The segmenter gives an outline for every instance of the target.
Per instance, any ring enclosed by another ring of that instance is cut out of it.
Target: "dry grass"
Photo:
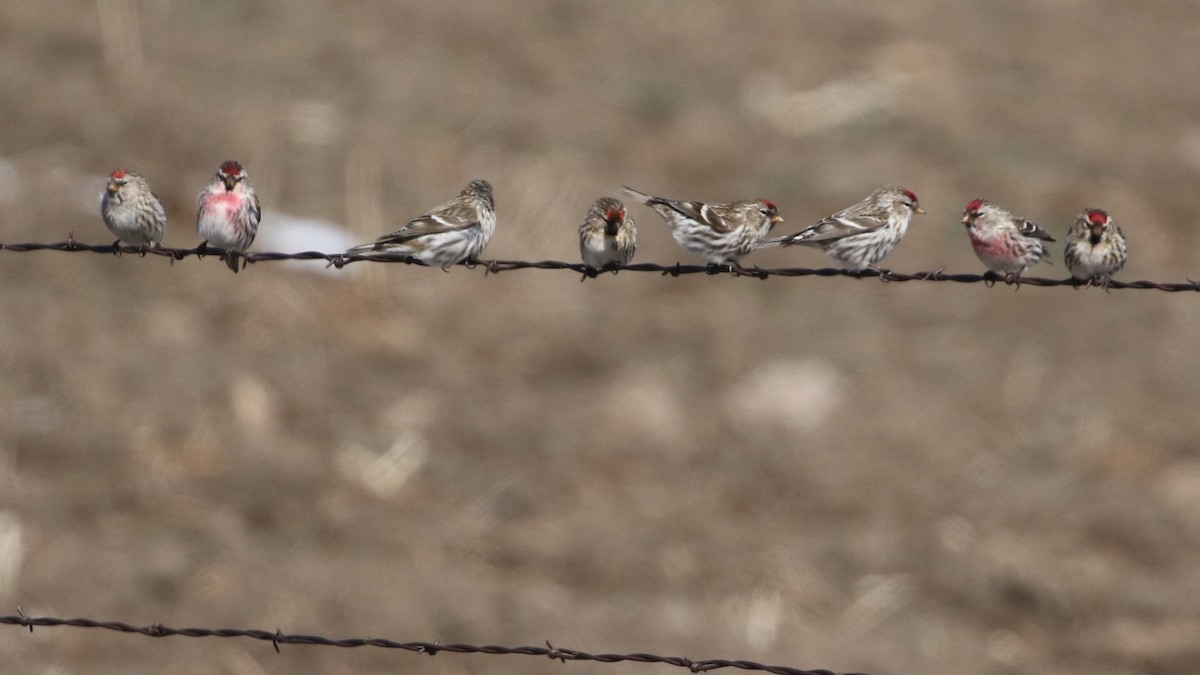
[[[0,607],[49,614],[402,639],[563,645],[593,651],[646,651],[883,673],[1180,673],[1200,670],[1200,515],[1198,304],[1191,295],[806,280],[608,276],[581,284],[572,274],[441,272],[385,266],[321,278],[266,264],[235,277],[220,265],[48,254],[0,254]],[[1195,3],[996,3],[626,2],[258,3],[113,0],[56,3],[10,0],[0,8],[0,151],[20,177],[2,191],[2,241],[109,238],[72,195],[78,180],[122,165],[146,173],[169,208],[171,245],[195,244],[192,214],[196,190],[220,161],[236,157],[250,169],[268,210],[343,221],[365,240],[439,202],[479,175],[496,185],[501,224],[489,256],[526,259],[574,257],[575,227],[589,200],[623,183],[668,196],[715,199],[768,195],[795,228],[857,200],[884,181],[913,187],[928,211],[889,262],[895,269],[978,269],[957,219],[966,200],[985,195],[1060,232],[1083,206],[1107,207],[1127,229],[1134,258],[1123,277],[1175,280],[1196,274],[1193,190],[1200,178],[1200,93],[1193,84],[1200,10]],[[134,639],[83,631],[0,631],[3,653],[26,672],[306,673],[563,671],[560,664],[449,656],[427,659],[389,653]],[[680,256],[654,214],[639,210],[641,260],[671,263]],[[821,264],[816,252],[786,250],[754,259],[763,264]]]

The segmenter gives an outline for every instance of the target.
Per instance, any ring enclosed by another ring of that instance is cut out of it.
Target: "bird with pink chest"
[[[231,270],[238,272],[238,258],[227,253],[232,252],[241,253],[248,249],[255,239],[261,217],[261,207],[255,191],[248,179],[248,172],[235,160],[222,163],[211,181],[200,193],[198,199],[197,230],[202,241],[227,252],[222,256]]]
[[[984,199],[974,199],[966,206],[962,220],[976,255],[991,272],[1003,275],[1010,281],[1014,281],[1029,267],[1041,261],[1049,262],[1050,253],[1044,242],[1056,241],[1049,233],[1037,224],[997,206]]]

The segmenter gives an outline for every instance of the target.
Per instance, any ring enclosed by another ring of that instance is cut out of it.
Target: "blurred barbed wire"
[[[242,638],[271,642],[277,653],[281,644],[294,644],[339,647],[373,647],[404,650],[432,656],[440,652],[467,654],[542,656],[561,661],[587,661],[605,663],[633,662],[666,664],[686,668],[693,672],[703,672],[724,668],[734,668],[785,675],[867,675],[863,673],[839,673],[824,669],[808,670],[760,664],[752,661],[714,659],[694,661],[685,657],[662,656],[645,653],[617,654],[593,654],[571,649],[553,647],[547,640],[546,647],[519,646],[509,647],[492,645],[444,644],[437,642],[400,642],[379,638],[334,639],[321,636],[283,633],[279,630],[273,631],[246,629],[173,628],[157,623],[146,626],[138,626],[116,621],[100,621],[81,618],[71,619],[26,616],[18,606],[18,615],[0,616],[0,624],[27,627],[32,633],[35,626],[54,627],[94,628],[153,637],[209,637]]]
[[[667,276],[732,274],[765,280],[771,277],[822,277],[877,278],[884,282],[928,281],[933,282],[982,283],[991,286],[998,282],[1010,285],[1046,287],[1063,286],[1078,288],[1090,285],[1070,278],[1056,279],[1037,277],[1022,277],[1010,280],[991,272],[981,274],[945,273],[943,268],[923,272],[903,273],[887,270],[872,270],[852,271],[833,268],[777,268],[743,267],[724,265],[634,263],[595,270],[583,264],[559,261],[477,260],[459,264],[469,268],[481,267],[488,273],[526,269],[567,270],[590,277],[617,271],[654,272]],[[44,243],[0,243],[0,251],[21,252],[49,251],[64,252],[85,252],[113,255],[160,256],[174,261],[192,257],[201,258],[208,256],[219,257],[229,255],[243,259],[242,267],[259,262],[325,260],[329,266],[340,268],[354,262],[399,263],[425,267],[429,265],[408,257],[383,252],[350,255],[312,251],[290,253],[276,252],[258,252],[236,253],[205,245],[192,248],[150,247],[109,244],[87,244],[68,239],[60,242]],[[1130,281],[1110,280],[1106,285],[1107,289],[1140,289],[1173,292],[1200,292],[1200,280],[1189,279],[1183,282]]]

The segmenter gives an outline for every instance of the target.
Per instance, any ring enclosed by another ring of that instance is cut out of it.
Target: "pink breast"
[[[205,212],[211,212],[222,211],[235,212],[240,208],[241,200],[238,196],[232,193],[225,192],[209,196],[205,201]]]
[[[973,247],[977,254],[983,254],[997,256],[1005,254],[1006,252],[1002,239],[998,238],[988,239],[982,239],[978,238],[972,234],[971,241]]]

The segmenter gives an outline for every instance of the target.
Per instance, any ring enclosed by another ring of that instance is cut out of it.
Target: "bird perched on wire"
[[[241,253],[248,249],[255,239],[261,217],[261,207],[255,191],[248,179],[248,172],[236,160],[222,163],[211,181],[198,196],[197,229],[202,242],[225,250],[222,257],[233,272],[238,273],[238,257],[230,253]]]
[[[1007,281],[1013,282],[1030,266],[1044,260],[1050,263],[1049,252],[1044,242],[1054,242],[1054,238],[1040,226],[1022,217],[1018,216],[983,199],[975,199],[968,203],[962,219],[976,255],[991,272],[1004,275]]]
[[[1123,268],[1127,260],[1126,238],[1120,227],[1115,224],[1107,212],[1100,209],[1087,208],[1078,217],[1066,236],[1064,259],[1068,269],[1076,281],[1085,281],[1090,285],[1095,283],[1107,288],[1112,276]]]
[[[636,225],[632,217],[628,216],[625,208],[621,201],[612,197],[599,197],[589,208],[579,228],[580,248],[582,260],[586,266],[594,270],[602,270],[611,265],[626,265],[633,259],[636,249]]]
[[[782,220],[774,203],[766,199],[744,200],[727,203],[707,203],[684,200],[673,200],[651,196],[623,185],[621,191],[658,212],[666,221],[676,242],[690,253],[711,264],[725,264],[739,268],[739,260],[746,255]]]
[[[139,174],[119,168],[110,173],[101,203],[101,213],[106,226],[118,240],[114,246],[122,242],[133,245],[148,246],[159,246],[165,234],[166,224],[165,212],[160,200],[151,190],[146,180]]]
[[[899,186],[885,186],[876,190],[863,200],[800,231],[786,236],[761,242],[758,247],[802,245],[821,249],[844,269],[858,270],[872,268],[895,248],[905,234],[914,214],[924,214],[915,192]]]
[[[496,217],[492,186],[485,180],[472,180],[458,196],[432,209],[425,214],[409,222],[397,231],[380,237],[375,242],[354,247],[346,251],[344,256],[376,252],[393,253],[409,257],[431,265],[440,266],[444,269],[463,261],[476,259],[488,245],[496,227]]]

